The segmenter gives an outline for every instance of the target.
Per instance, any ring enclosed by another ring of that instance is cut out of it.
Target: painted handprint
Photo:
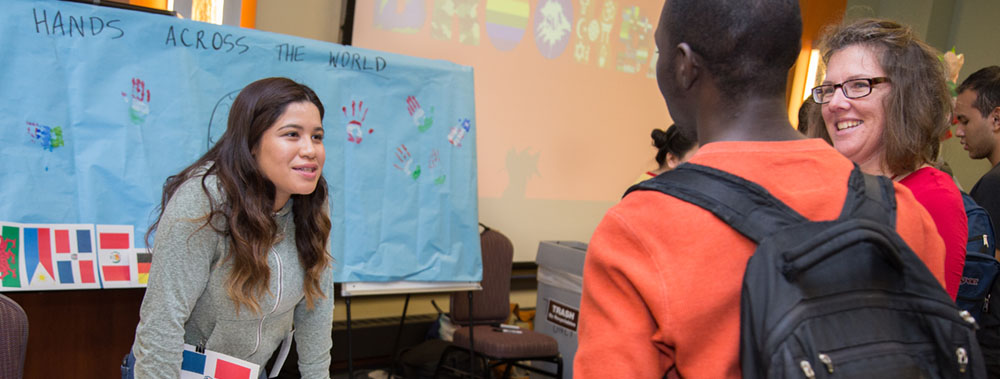
[[[429,160],[428,164],[428,168],[432,176],[435,176],[438,171],[437,168],[440,162],[440,155],[438,149],[432,149]],[[444,183],[446,178],[446,174],[442,174],[435,177],[434,182],[435,185],[440,185]]]
[[[346,105],[342,107],[342,111],[345,117],[349,120],[346,126],[347,138],[348,141],[360,144],[363,136],[362,125],[366,117],[368,109],[363,106],[363,101],[351,101],[351,112],[349,116]],[[368,128],[368,134],[373,133],[373,128]]]
[[[433,122],[433,112],[435,108],[431,107],[429,114],[426,114],[415,97],[411,95],[406,98],[407,108],[408,112],[412,118],[414,124],[420,132],[424,132],[432,126]]]
[[[457,125],[452,127],[450,132],[448,136],[448,140],[453,146],[461,147],[461,142],[464,138],[466,134],[471,128],[471,123],[470,119],[466,118],[464,119],[459,119]]]
[[[126,103],[130,104],[129,111],[130,118],[133,124],[139,125],[143,123],[150,111],[149,104],[151,100],[151,91],[147,89],[143,80],[138,78],[132,78],[131,83],[131,91],[130,95],[123,92],[121,93]]]
[[[28,121],[27,124],[27,132],[33,143],[38,143],[42,148],[51,152],[53,149],[64,145],[64,143],[61,126],[53,128],[33,122]]]
[[[403,172],[407,175],[412,177],[413,180],[417,180],[421,173],[421,169],[419,165],[416,165],[415,169],[411,168],[414,164],[411,154],[406,147],[405,144],[401,144],[401,146],[396,148],[396,152],[395,154],[400,164],[392,164],[395,168]]]

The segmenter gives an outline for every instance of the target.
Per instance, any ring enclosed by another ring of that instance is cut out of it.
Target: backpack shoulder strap
[[[712,213],[748,238],[757,243],[781,228],[809,220],[776,198],[760,185],[721,170],[691,163],[686,163],[673,170],[637,184],[628,189],[626,194],[640,190],[652,190],[661,192],[698,206]],[[840,218],[864,218],[895,228],[895,201],[892,182],[888,178],[866,175],[855,165],[848,182],[848,192]]]
[[[742,234],[757,243],[784,226],[804,222],[808,220],[776,198],[761,186],[735,175],[710,167],[689,163],[685,163],[652,179],[644,181],[629,188],[626,194],[640,190],[652,190],[661,192],[698,206],[712,213]]]
[[[896,225],[896,207],[895,194],[892,180],[886,177],[870,175],[862,173],[856,163],[848,181],[848,193],[839,219],[860,218],[870,220],[885,225],[894,230]]]

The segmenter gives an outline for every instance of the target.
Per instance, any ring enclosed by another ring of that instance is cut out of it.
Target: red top
[[[578,333],[579,346],[574,359],[574,378],[661,378],[668,368],[676,366],[680,378],[740,378],[739,345],[741,287],[746,264],[756,245],[704,209],[655,191],[638,191],[630,194],[608,211],[592,236],[586,256]],[[810,220],[832,220],[839,216],[847,191],[847,180],[854,164],[820,139],[781,142],[717,142],[704,145],[692,158],[691,162],[724,170],[760,184],[777,198]],[[897,219],[896,230],[928,267],[940,283],[944,283],[944,246],[931,218],[906,187],[896,182]]]
[[[903,178],[899,182],[911,190],[915,198],[926,209],[933,219],[939,234],[942,238],[946,247],[945,264],[945,280],[947,292],[954,300],[957,296],[965,261],[968,232],[968,223],[961,195],[953,179],[945,173],[932,167],[924,167]]]

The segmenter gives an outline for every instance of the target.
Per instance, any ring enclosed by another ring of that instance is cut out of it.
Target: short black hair
[[[975,72],[963,81],[961,85],[957,88],[956,93],[960,94],[966,90],[971,90],[977,93],[976,99],[973,104],[974,108],[980,111],[983,118],[987,117],[996,107],[1000,106],[1000,66],[993,65],[983,68]]]
[[[720,87],[738,96],[757,93],[776,94],[785,92],[788,72],[795,62],[801,50],[802,23],[798,0],[667,0],[667,9],[661,17],[665,16],[670,48],[684,41],[704,59],[708,71],[716,78]]]

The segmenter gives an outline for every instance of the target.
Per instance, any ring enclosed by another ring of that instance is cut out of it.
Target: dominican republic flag
[[[21,229],[20,225],[8,223],[0,223],[0,289],[7,290],[16,289],[20,289],[26,285],[22,283],[22,270],[20,267],[22,259],[21,248],[21,237],[20,233]]]
[[[75,225],[58,224],[52,226],[52,232],[55,268],[60,288],[100,288],[100,284],[97,279],[97,251],[94,236],[94,225],[79,224]]]
[[[135,253],[132,248],[134,240],[134,227],[130,225],[96,225],[98,255],[100,268],[99,270],[103,288],[112,288],[135,287],[138,279],[131,273],[136,271],[135,266]]]
[[[259,366],[250,362],[209,350],[198,352],[194,346],[185,343],[184,348],[180,379],[202,379],[206,378],[223,379],[257,379],[259,375]]]

